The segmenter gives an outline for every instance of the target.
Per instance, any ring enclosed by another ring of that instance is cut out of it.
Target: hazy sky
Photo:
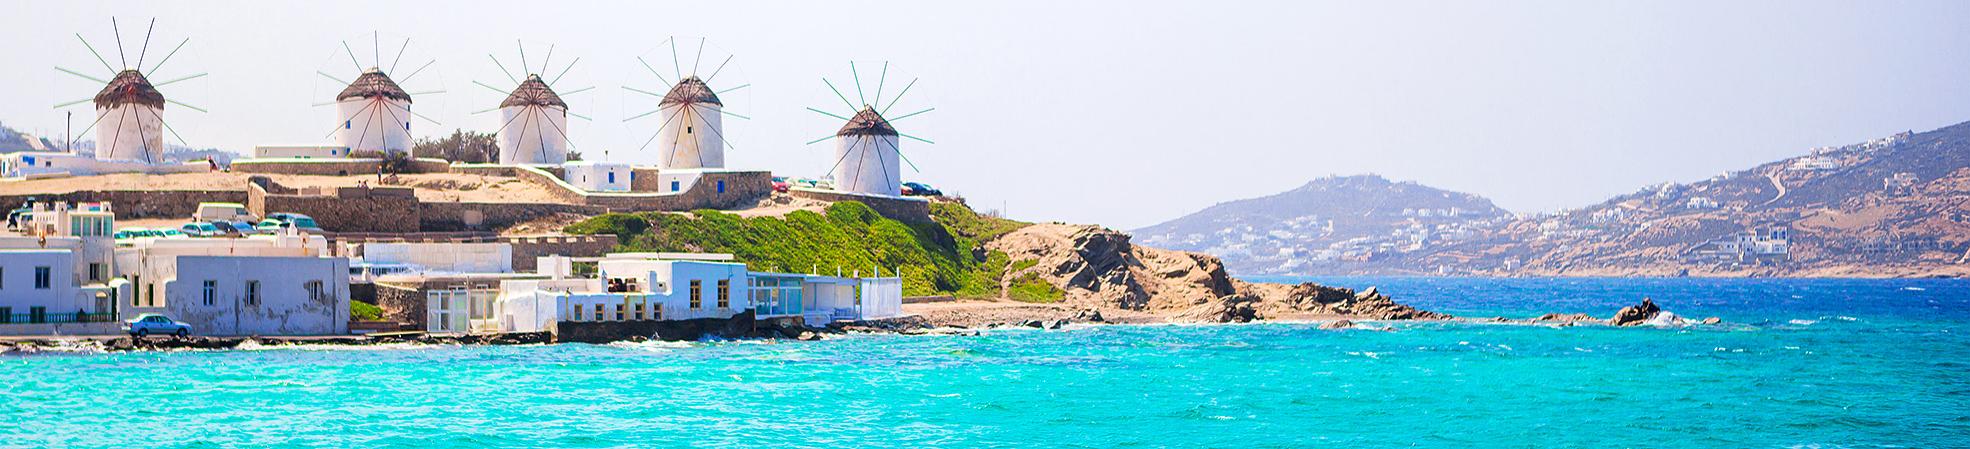
[[[499,127],[498,114],[470,114],[496,105],[501,96],[470,81],[511,87],[486,54],[513,66],[521,39],[537,69],[550,42],[557,47],[550,73],[581,57],[557,89],[597,88],[568,97],[575,112],[595,119],[572,126],[573,145],[590,157],[653,163],[652,151],[635,151],[658,124],[622,120],[656,105],[621,85],[662,89],[634,58],[671,72],[667,36],[686,36],[682,64],[688,72],[698,36],[708,39],[705,60],[736,54],[714,89],[753,84],[728,95],[728,109],[752,120],[729,119],[728,166],[818,177],[832,162],[830,145],[803,143],[830,134],[840,122],[802,109],[847,110],[820,80],[824,76],[852,92],[848,61],[859,61],[870,97],[881,61],[891,61],[886,98],[910,77],[921,77],[891,116],[933,106],[936,111],[897,122],[898,128],[938,143],[905,142],[904,152],[923,172],[905,175],[968,196],[979,209],[1006,207],[1014,218],[1099,223],[1118,228],[1144,227],[1225,200],[1275,193],[1324,175],[1371,173],[1484,195],[1515,212],[1548,211],[1580,206],[1657,182],[1693,180],[1830,145],[1970,121],[1970,2],[1581,2],[1348,2],[860,2],[374,2],[8,2],[15,18],[0,30],[4,44],[0,122],[58,136],[65,119],[52,105],[93,95],[100,85],[52,70],[57,65],[105,78],[108,72],[72,35],[79,32],[117,65],[109,17],[119,18],[128,59],[134,64],[148,19],[158,18],[145,68],[187,36],[192,40],[151,78],[156,83],[201,71],[212,75],[163,87],[167,96],[211,111],[167,107],[167,120],[189,143],[246,152],[255,144],[323,143],[336,118],[326,103],[336,90],[316,70],[349,80],[357,71],[341,48],[345,38],[366,66],[377,52],[390,61],[405,36],[413,39],[394,76],[436,57],[434,66],[406,83],[410,91],[446,90],[418,98],[417,109],[444,125],[416,121],[419,135]],[[87,104],[74,107],[77,131],[94,118]]]

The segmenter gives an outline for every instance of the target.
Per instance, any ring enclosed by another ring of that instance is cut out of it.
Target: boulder
[[[1640,325],[1661,312],[1660,308],[1647,297],[1639,304],[1622,308],[1612,317],[1608,321],[1610,325],[1619,326],[1633,326]]]
[[[1098,309],[1084,309],[1077,313],[1073,318],[1074,320],[1088,322],[1105,322],[1105,319]]]
[[[1591,321],[1598,321],[1600,320],[1585,313],[1562,314],[1558,313],[1549,313],[1533,319],[1534,322],[1557,323],[1569,323]]]
[[[1258,319],[1257,312],[1254,305],[1258,298],[1245,295],[1228,295],[1194,306],[1178,314],[1175,319],[1181,321],[1216,323],[1249,322]]]
[[[1068,324],[1068,320],[1062,319],[1045,322],[1045,329],[1056,330],[1064,328]]]
[[[1354,327],[1355,323],[1346,319],[1345,319],[1324,323],[1318,327],[1321,329],[1344,329]]]
[[[1709,325],[1715,325],[1721,323],[1721,319],[1717,317],[1710,317],[1702,320],[1700,324]]]

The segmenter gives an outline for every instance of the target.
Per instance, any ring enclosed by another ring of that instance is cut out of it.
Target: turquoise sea
[[[1318,278],[1321,282],[1356,287],[1375,286],[1415,305],[1460,315],[1526,317],[1545,312],[1586,312],[1602,316],[1645,295],[1684,317],[1722,316],[1727,326],[1664,329],[1425,323],[1393,324],[1391,330],[1324,331],[1307,324],[1105,326],[1053,331],[1000,331],[978,336],[858,336],[819,342],[748,341],[659,344],[313,349],[0,357],[0,447],[1250,447],[1970,447],[1970,282],[1953,280],[1797,280]]]

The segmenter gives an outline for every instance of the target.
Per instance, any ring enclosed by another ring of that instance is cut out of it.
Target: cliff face
[[[1219,258],[1199,253],[1151,248],[1132,244],[1129,234],[1089,225],[1035,224],[1007,234],[985,244],[988,249],[1006,253],[1017,267],[1030,262],[1030,267],[1006,276],[1034,273],[1066,292],[1063,302],[1074,307],[1145,312],[1175,321],[1208,322],[1237,322],[1264,319],[1315,318],[1436,319],[1449,317],[1399,304],[1373,290],[1362,292],[1310,284],[1297,285],[1248,283],[1231,278]]]

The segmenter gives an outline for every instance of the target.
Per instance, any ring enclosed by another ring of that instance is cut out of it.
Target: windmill
[[[832,139],[836,141],[835,161],[828,171],[837,191],[853,193],[895,196],[901,193],[901,165],[908,164],[914,172],[920,170],[900,152],[899,137],[931,144],[936,142],[898,131],[892,123],[936,110],[928,108],[886,119],[887,112],[902,100],[919,79],[913,78],[885,105],[881,106],[889,67],[888,61],[883,63],[872,98],[867,97],[855,64],[850,62],[851,74],[861,106],[857,107],[830,81],[824,77],[823,82],[852,112],[844,116],[812,107],[807,110],[847,122],[832,135],[809,141],[809,145]]]
[[[410,38],[405,38],[387,71],[381,61],[380,32],[372,32],[372,64],[362,64],[346,39],[341,41],[343,53],[358,72],[353,81],[346,81],[328,73],[325,68],[316,73],[343,86],[330,102],[318,103],[313,106],[335,105],[338,119],[329,135],[334,137],[336,144],[347,148],[352,152],[407,153],[411,146],[412,117],[436,124],[440,122],[412,111],[413,97],[431,94],[443,94],[444,90],[408,92],[399,84],[409,82],[437,61],[433,58],[419,66],[401,79],[394,79],[387,74],[395,71],[410,43]],[[339,59],[341,54],[330,58]]]
[[[186,38],[147,70],[142,67],[147,58],[149,42],[155,28],[155,18],[152,19],[134,65],[128,60],[116,21],[112,17],[112,27],[122,69],[115,69],[79,32],[75,36],[98,60],[111,75],[107,80],[59,66],[54,67],[58,71],[100,83],[106,86],[93,97],[57,104],[57,109],[92,101],[98,118],[81,132],[86,135],[93,128],[96,132],[95,159],[107,161],[132,161],[152,165],[163,164],[165,148],[163,133],[168,132],[183,145],[189,145],[163,120],[164,108],[168,103],[203,113],[207,110],[165,97],[157,88],[184,81],[204,77],[207,73],[197,73],[158,83],[151,83],[146,73],[155,73],[190,40]]]
[[[622,88],[636,94],[634,98],[658,98],[657,109],[632,115],[623,121],[629,122],[648,117],[659,117],[663,119],[654,133],[638,148],[639,153],[654,143],[659,147],[659,169],[721,169],[725,166],[724,150],[733,146],[723,120],[724,115],[748,121],[750,117],[727,111],[726,100],[720,96],[751,86],[739,83],[733,87],[717,90],[711,86],[722,75],[737,71],[728,68],[734,56],[728,53],[705,77],[698,76],[705,60],[706,40],[700,37],[695,46],[684,47],[687,53],[680,53],[680,46],[691,45],[672,36],[664,44],[673,63],[672,77],[667,77],[642,56],[635,58],[648,74],[669,87],[665,93],[659,94],[657,89],[642,89],[626,85]],[[691,71],[683,70],[681,54],[692,55],[693,63]]]
[[[567,117],[572,116],[586,120],[590,118],[569,112],[569,105],[562,100],[562,95],[572,95],[593,89],[592,85],[558,94],[551,86],[558,83],[580,61],[578,56],[550,80],[532,71],[527,61],[524,43],[518,43],[521,72],[526,75],[524,80],[517,78],[492,54],[487,55],[503,74],[518,85],[508,91],[476,80],[472,82],[505,96],[495,108],[473,112],[477,114],[497,110],[502,112],[501,125],[497,130],[499,150],[498,162],[504,164],[523,165],[556,165],[566,163],[572,145],[569,140]],[[554,46],[550,45],[538,73],[548,73],[553,62]]]

